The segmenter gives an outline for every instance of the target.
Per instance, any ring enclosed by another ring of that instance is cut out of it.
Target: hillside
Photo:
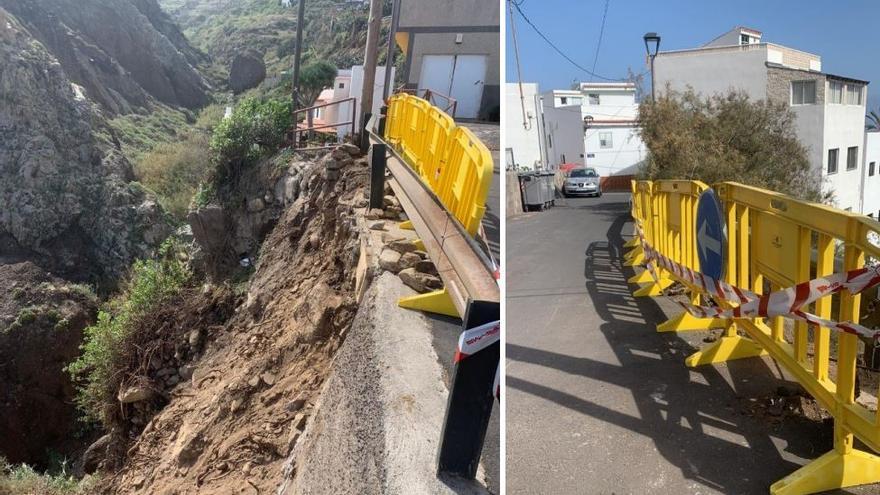
[[[295,1],[292,7],[283,7],[278,0],[160,0],[162,7],[176,20],[192,43],[210,56],[220,72],[226,72],[236,54],[253,49],[264,56],[269,76],[278,75],[291,68],[295,44],[297,6]],[[315,60],[328,60],[340,69],[363,63],[369,8],[364,3],[329,0],[309,0],[306,4],[306,22],[304,30],[303,64]],[[383,28],[382,46],[387,46],[387,18]],[[391,1],[385,0],[384,16],[390,15]],[[380,57],[380,63],[384,63],[384,49]]]

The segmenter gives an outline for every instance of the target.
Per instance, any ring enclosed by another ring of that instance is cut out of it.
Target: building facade
[[[543,135],[544,124],[540,93],[537,83],[506,83],[505,100],[506,109],[504,129],[507,147],[505,151],[505,169],[510,170],[540,170],[545,168],[547,161]]]
[[[500,111],[500,7],[499,2],[479,0],[410,0],[401,3],[396,41],[406,56],[404,74],[405,88],[412,90],[429,90],[454,98],[457,102],[456,119],[499,121]]]
[[[361,122],[359,101],[362,95],[363,88],[364,70],[363,65],[357,65],[349,69],[338,71],[332,88],[324,89],[315,103],[316,105],[340,101],[353,96],[356,100],[316,109],[314,116],[316,125],[338,123],[349,121],[355,116],[355,131],[359,131]],[[378,115],[383,104],[385,66],[377,66],[373,95],[373,114]],[[336,131],[339,140],[350,133],[351,128],[345,125],[327,131]],[[394,80],[395,70],[392,66],[391,80]]]
[[[552,155],[548,152],[552,147],[547,143],[548,154],[558,161],[566,151],[566,161],[595,168],[602,177],[626,177],[635,175],[646,155],[646,150],[640,136],[637,120],[638,112],[635,83],[602,83],[582,82],[574,90],[553,90],[543,95],[548,140],[555,138],[559,152]],[[579,136],[572,132],[558,133],[560,127],[579,129]],[[579,125],[573,124],[575,115]],[[570,143],[562,139],[577,141]],[[557,136],[550,132],[555,129]]]
[[[864,124],[867,81],[822,72],[821,58],[817,55],[762,41],[762,32],[738,26],[699,48],[658,52],[654,65],[654,78],[657,90],[685,91],[688,87],[705,96],[737,90],[744,92],[755,100],[768,100],[788,105],[796,117],[796,135],[806,149],[813,173],[822,180],[824,192],[833,192],[835,206],[853,211],[863,211],[862,171],[864,163]]]
[[[865,133],[865,153],[866,157],[863,175],[863,190],[867,193],[863,195],[862,212],[867,215],[875,219],[880,220],[880,131],[870,131]]]

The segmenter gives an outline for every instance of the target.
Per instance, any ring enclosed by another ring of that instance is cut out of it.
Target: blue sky
[[[869,109],[880,107],[880,0],[763,0],[759,1],[673,0],[610,0],[604,33],[595,72],[605,77],[622,78],[630,67],[637,73],[645,69],[644,33],[655,30],[661,37],[661,50],[697,47],[735,26],[742,25],[763,31],[763,40],[821,55],[823,72],[870,81],[868,101]],[[519,7],[552,41],[577,62],[588,69],[592,68],[606,0],[524,0]],[[590,76],[573,66],[554,51],[516,13],[515,17],[524,82],[539,82],[541,90],[569,88],[574,79],[588,81]],[[508,25],[507,40],[506,81],[516,81],[516,68],[510,30]],[[646,90],[650,80],[646,77]]]

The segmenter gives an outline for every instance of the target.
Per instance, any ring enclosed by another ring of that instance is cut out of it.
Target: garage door
[[[482,97],[488,57],[484,55],[424,55],[423,59],[419,85],[419,89],[430,89],[450,96],[457,100],[456,118],[477,118]]]

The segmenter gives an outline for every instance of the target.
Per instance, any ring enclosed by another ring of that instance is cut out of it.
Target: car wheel
[[[597,197],[601,197],[602,196],[602,192],[600,190],[597,194]]]

